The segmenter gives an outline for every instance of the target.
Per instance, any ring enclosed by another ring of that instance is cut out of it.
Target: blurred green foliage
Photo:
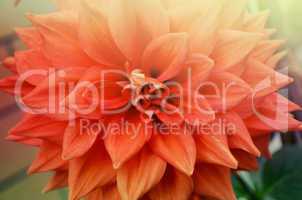
[[[278,37],[284,38],[288,40],[288,45],[293,48],[299,48],[302,44],[302,38],[301,34],[302,30],[302,0],[249,0],[251,12],[257,12],[263,10],[270,10],[271,12],[270,22],[270,26],[277,29]]]
[[[287,146],[275,154],[274,155],[272,160],[261,162],[261,168],[259,172],[247,173],[249,172],[241,172],[234,176],[233,179],[234,188],[239,200],[298,200],[302,198],[302,155],[302,148],[295,146]]]

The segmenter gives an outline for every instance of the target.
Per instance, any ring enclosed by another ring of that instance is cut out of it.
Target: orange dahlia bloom
[[[16,52],[15,56],[4,61],[5,66],[12,71],[12,75],[2,80],[0,86],[3,90],[15,95],[24,113],[24,117],[10,133],[7,139],[37,147],[40,151],[29,169],[29,173],[54,171],[54,175],[46,187],[45,192],[68,186],[70,200],[86,199],[91,200],[135,200],[139,199],[160,200],[214,199],[225,200],[236,200],[231,183],[231,171],[257,169],[257,159],[261,154],[269,157],[268,145],[271,132],[298,129],[301,124],[289,113],[300,108],[277,93],[279,89],[289,84],[292,79],[276,71],[276,66],[285,53],[277,51],[284,41],[269,39],[275,30],[265,29],[268,13],[251,14],[246,11],[246,0],[79,0],[75,1],[57,0],[58,11],[47,15],[27,15],[33,26],[16,30],[20,38],[27,46],[28,50]]]

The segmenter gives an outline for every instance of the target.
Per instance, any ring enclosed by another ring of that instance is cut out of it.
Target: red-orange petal
[[[63,143],[63,151],[62,155],[63,159],[68,160],[84,155],[93,145],[95,142],[97,138],[100,133],[99,132],[95,133],[90,131],[87,127],[82,127],[80,119],[75,122],[70,122],[69,126],[65,129]]]
[[[66,171],[57,171],[50,180],[44,188],[43,191],[45,193],[49,192],[53,190],[62,188],[68,186],[68,172]]]
[[[204,164],[200,163],[197,167],[195,171],[193,176],[195,187],[195,192],[199,195],[217,199],[230,200],[236,200],[236,196],[235,195],[232,187],[231,176],[231,172],[229,168],[224,167],[216,165],[212,165]]]
[[[37,173],[50,171],[62,167],[66,162],[61,157],[62,149],[58,145],[48,142],[44,141],[36,158],[33,162],[28,170],[28,174]]]

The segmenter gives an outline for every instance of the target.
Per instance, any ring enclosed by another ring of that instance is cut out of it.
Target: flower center
[[[148,115],[145,117],[151,118],[156,111],[160,109],[162,103],[169,97],[170,93],[170,91],[168,87],[163,83],[162,83],[156,79],[150,77],[146,77],[144,73],[140,70],[136,69],[131,72],[129,76],[130,82],[130,88],[132,92],[132,105],[137,108],[136,109],[142,113]]]

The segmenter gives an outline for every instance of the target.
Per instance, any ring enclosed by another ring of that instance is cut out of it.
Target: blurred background
[[[271,152],[277,152],[271,161],[260,160],[262,167],[259,173],[241,173],[234,176],[234,184],[239,200],[259,200],[263,199],[268,200],[297,200],[302,199],[302,152],[300,148],[302,144],[301,134],[296,132],[285,135],[276,133],[272,139],[271,146]],[[26,200],[30,199],[37,200],[48,199],[53,200],[66,198],[66,191],[59,191],[44,195],[40,194],[42,189],[47,180],[47,174],[43,175],[37,175],[25,178],[26,176],[25,170],[34,156],[35,151],[26,147],[3,140],[7,133],[8,129],[12,127],[20,117],[13,98],[3,93],[0,93],[0,181],[0,200]],[[288,40],[287,45],[285,48],[289,50],[289,56],[282,62],[281,66],[289,66],[289,74],[295,78],[296,82],[290,86],[288,90],[282,91],[291,99],[302,106],[302,0],[250,0],[249,5],[250,12],[258,12],[264,10],[271,10],[271,16],[269,26],[278,30],[276,37]],[[46,0],[25,0],[21,1],[9,0],[0,0],[0,60],[8,56],[13,54],[15,50],[24,48],[17,38],[14,32],[15,27],[25,26],[30,25],[24,16],[25,13],[46,13],[55,9],[52,3]],[[278,170],[271,173],[274,177],[264,177],[263,173],[278,168]],[[6,71],[0,66],[0,78],[6,76]],[[301,114],[296,113],[297,118],[302,119]],[[291,159],[289,162],[285,159]]]

